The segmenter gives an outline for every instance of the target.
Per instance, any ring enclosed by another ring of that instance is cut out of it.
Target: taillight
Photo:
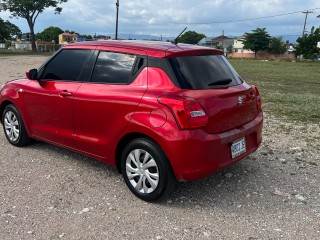
[[[187,97],[173,96],[162,96],[158,98],[158,102],[166,106],[170,109],[174,116],[178,124],[180,129],[193,129],[202,127],[207,125],[208,121],[208,117],[203,109],[199,103],[195,99]]]
[[[255,96],[257,108],[259,112],[262,111],[262,105],[261,96],[257,87],[253,85],[252,84],[252,88],[255,94]]]

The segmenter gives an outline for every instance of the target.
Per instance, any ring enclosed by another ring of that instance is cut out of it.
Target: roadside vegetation
[[[263,99],[263,110],[277,116],[306,123],[311,122],[320,124],[320,62],[297,62],[275,61],[230,59],[231,62],[243,79],[245,79],[248,83],[256,85],[258,87]]]
[[[38,17],[45,9],[49,8],[53,8],[55,14],[61,14],[62,9],[59,5],[68,1],[69,0],[3,0],[1,4],[3,9],[9,11],[13,17],[24,18],[27,22],[30,30],[30,34],[32,49],[33,52],[37,52],[36,43],[36,36],[34,30],[35,23]]]

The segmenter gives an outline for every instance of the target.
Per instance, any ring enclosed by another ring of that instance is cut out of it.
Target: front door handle
[[[72,93],[65,90],[63,91],[59,94],[61,97],[68,97],[72,96]]]

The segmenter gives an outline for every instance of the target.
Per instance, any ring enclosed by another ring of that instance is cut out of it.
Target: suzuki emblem
[[[243,104],[243,98],[242,97],[238,97],[238,104],[241,105]]]

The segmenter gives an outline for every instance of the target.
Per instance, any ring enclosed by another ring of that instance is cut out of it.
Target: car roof
[[[70,48],[84,49],[109,48],[113,51],[117,51],[117,49],[121,49],[121,52],[137,53],[137,51],[142,52],[149,56],[154,57],[158,57],[162,58],[166,57],[169,58],[181,56],[200,55],[206,55],[210,54],[217,55],[221,55],[224,53],[219,50],[195,45],[185,44],[177,43],[179,44],[174,44],[169,42],[151,41],[125,40],[106,40],[104,41],[92,41],[78,42],[66,45],[63,48],[67,49]]]

